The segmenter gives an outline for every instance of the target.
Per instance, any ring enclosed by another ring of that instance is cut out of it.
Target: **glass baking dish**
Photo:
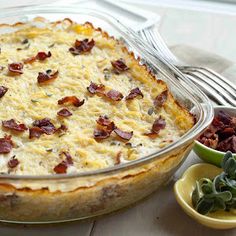
[[[86,9],[78,9],[71,7],[39,7],[35,8],[22,8],[7,10],[0,14],[0,23],[12,24],[18,22],[26,22],[37,16],[43,17],[51,21],[60,20],[65,18],[69,18],[79,23],[90,22],[96,27],[100,27],[111,35],[124,41],[128,49],[134,52],[135,56],[141,58],[140,64],[146,64],[148,69],[154,73],[158,79],[160,78],[166,82],[176,100],[194,114],[196,121],[194,127],[185,134],[177,141],[156,152],[137,160],[108,168],[94,171],[84,172],[77,174],[67,174],[44,176],[26,176],[8,175],[4,174],[0,175],[0,221],[6,222],[23,223],[47,223],[68,221],[87,218],[111,212],[122,208],[143,198],[162,186],[173,174],[186,158],[192,147],[194,140],[210,123],[213,117],[213,110],[209,100],[196,86],[192,84],[174,67],[155,54],[150,47],[140,40],[132,30],[127,28],[115,19],[103,13]],[[0,33],[6,32],[7,26],[1,29]]]

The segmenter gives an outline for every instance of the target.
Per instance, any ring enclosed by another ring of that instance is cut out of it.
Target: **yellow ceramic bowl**
[[[194,189],[196,185],[196,181],[204,177],[209,178],[213,178],[217,175],[223,170],[210,164],[201,163],[203,164],[197,164],[192,166],[186,170],[181,179],[180,179],[175,183],[174,190],[177,201],[184,211],[190,216],[200,223],[206,226],[217,229],[227,229],[236,227],[236,212],[230,212],[220,211],[212,213],[205,215],[200,214],[193,208],[192,203],[191,196]]]

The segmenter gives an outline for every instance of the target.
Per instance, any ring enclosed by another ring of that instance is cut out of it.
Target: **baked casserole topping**
[[[46,23],[37,28],[34,24],[22,24],[21,28],[8,33],[1,34],[0,39],[1,52],[0,57],[0,92],[1,120],[2,126],[0,130],[0,173],[28,175],[39,175],[73,173],[104,168],[138,159],[154,152],[177,140],[193,126],[194,120],[191,114],[177,103],[164,82],[155,78],[132,54],[128,52],[123,43],[116,40],[100,30],[94,28],[89,22],[82,25],[76,24],[65,18],[64,22]]]

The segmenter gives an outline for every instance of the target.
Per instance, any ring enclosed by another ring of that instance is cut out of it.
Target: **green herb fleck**
[[[152,116],[151,115],[153,114],[154,110],[153,106],[152,108],[151,106],[148,110],[148,115]]]
[[[47,149],[46,148],[46,152],[52,152],[54,150],[51,148]]]
[[[109,80],[111,77],[111,73],[109,69],[105,68],[103,71],[104,75],[104,79],[107,80]]]
[[[32,100],[31,98],[31,102],[36,103],[40,101],[33,99]]]
[[[46,96],[50,97],[54,94],[47,93],[46,92]]]

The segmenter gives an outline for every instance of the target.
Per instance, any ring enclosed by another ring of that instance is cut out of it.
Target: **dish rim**
[[[182,147],[190,141],[192,140],[208,126],[213,118],[213,108],[208,97],[193,84],[192,91],[197,92],[198,97],[196,97],[185,88],[181,83],[167,75],[166,73],[160,70],[161,65],[157,66],[155,62],[151,64],[157,69],[169,80],[174,83],[177,88],[181,88],[189,97],[199,111],[199,119],[191,129],[187,132],[177,141],[155,152],[130,162],[97,170],[90,171],[86,171],[78,173],[54,175],[53,174],[47,175],[16,175],[4,174],[0,175],[0,180],[39,180],[37,181],[46,180],[71,179],[81,177],[86,177],[113,173],[118,171],[136,167],[157,158],[161,158],[170,152]],[[142,53],[142,57],[151,61],[150,57],[156,57],[171,71],[178,75],[179,78],[186,83],[190,83],[188,79],[176,68],[159,55],[155,55],[155,51],[150,46],[139,39],[134,31],[120,23],[120,21],[108,14],[103,12],[85,8],[76,9],[71,7],[63,7],[47,6],[45,7],[25,7],[17,9],[9,9],[0,14],[0,19],[7,17],[15,17],[31,15],[40,16],[50,13],[57,14],[76,14],[87,15],[99,18],[105,21],[122,34],[127,39],[132,43],[139,43],[140,47],[136,46],[135,50],[132,47],[132,51],[136,51],[138,48]],[[199,97],[205,102],[202,104],[198,101]],[[204,114],[204,110],[208,110],[208,114]]]

